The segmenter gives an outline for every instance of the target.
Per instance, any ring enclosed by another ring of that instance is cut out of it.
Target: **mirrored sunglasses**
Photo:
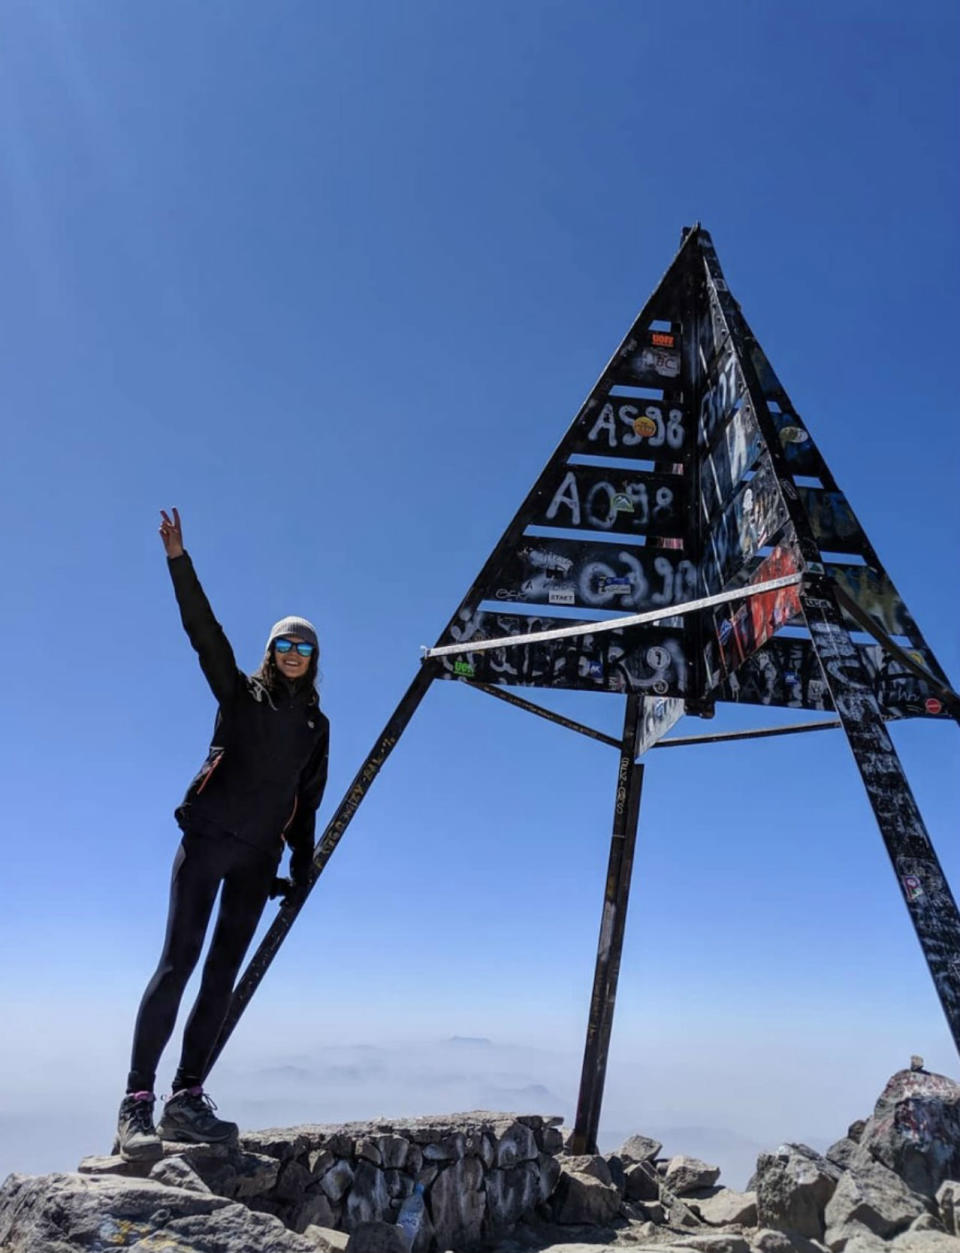
[[[302,657],[307,658],[311,657],[314,651],[314,645],[311,643],[303,642],[295,644],[291,641],[283,638],[279,638],[274,641],[274,646],[277,653],[282,654],[286,654],[295,649],[298,654]]]

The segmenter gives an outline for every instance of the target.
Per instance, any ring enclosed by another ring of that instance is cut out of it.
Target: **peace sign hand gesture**
[[[172,511],[173,515],[172,521],[165,510],[160,510],[163,520],[159,529],[159,533],[164,546],[167,558],[173,558],[183,555],[182,529],[178,510],[175,506]]]

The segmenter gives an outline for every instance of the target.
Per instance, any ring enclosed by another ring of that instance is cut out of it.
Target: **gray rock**
[[[479,1159],[471,1156],[463,1158],[442,1169],[430,1189],[428,1201],[431,1219],[438,1243],[444,1249],[474,1242],[482,1226],[485,1215],[487,1195],[484,1189],[484,1170]]]
[[[929,1230],[921,1231],[910,1230],[898,1236],[891,1242],[884,1246],[884,1253],[960,1253],[960,1239],[946,1233]],[[848,1245],[848,1251],[853,1248]]]
[[[589,1175],[608,1185],[613,1184],[609,1166],[605,1158],[599,1155],[568,1155],[559,1160],[563,1171]]]
[[[557,1154],[562,1150],[563,1144],[563,1136],[559,1128],[551,1126],[543,1128],[538,1138],[538,1142],[543,1152],[550,1154]]]
[[[875,1157],[901,1177],[911,1189],[933,1199],[943,1181],[960,1178],[960,1084],[945,1076],[923,1071],[903,1070],[892,1076],[876,1104],[872,1117],[867,1121],[860,1142]]]
[[[336,1214],[333,1206],[321,1189],[307,1194],[290,1209],[287,1219],[287,1225],[296,1232],[305,1233],[308,1227],[332,1228],[336,1220]]]
[[[751,1235],[751,1242],[754,1253],[829,1253],[827,1246],[818,1241],[802,1236],[794,1232],[790,1233],[772,1229],[761,1229]]]
[[[534,1132],[523,1123],[515,1122],[502,1133],[496,1148],[496,1165],[500,1168],[510,1167],[520,1162],[536,1160],[538,1152]]]
[[[625,1196],[630,1201],[658,1201],[660,1194],[660,1190],[655,1178],[651,1178],[652,1165],[648,1162],[629,1166],[625,1171]]]
[[[603,1226],[613,1221],[618,1215],[621,1199],[619,1192],[611,1183],[603,1181],[594,1175],[572,1170],[564,1162],[554,1194],[552,1205],[555,1221],[561,1224]]]
[[[187,1150],[181,1155],[194,1169],[213,1192],[233,1199],[244,1200],[269,1194],[276,1185],[281,1166],[279,1160],[266,1155],[249,1152],[237,1152],[225,1158]]]
[[[320,1186],[329,1199],[334,1202],[339,1202],[353,1183],[354,1173],[352,1166],[346,1160],[339,1160],[320,1178]]]
[[[960,1182],[953,1180],[948,1180],[941,1184],[936,1194],[936,1200],[939,1217],[945,1231],[949,1234],[960,1236]]]
[[[321,1147],[309,1151],[306,1157],[306,1164],[312,1175],[318,1179],[329,1170],[337,1159],[328,1147]]]
[[[538,1193],[538,1201],[542,1203],[548,1201],[555,1190],[561,1171],[561,1166],[555,1156],[541,1152],[538,1158],[540,1185]]]
[[[370,1137],[363,1137],[356,1142],[355,1151],[357,1158],[369,1161],[378,1166],[383,1165],[379,1143]]]
[[[863,1119],[859,1119],[851,1123],[847,1132],[847,1137],[858,1143],[860,1142],[867,1120]]]
[[[406,1243],[399,1229],[394,1224],[375,1220],[367,1220],[359,1222],[352,1232],[346,1248],[346,1253],[408,1253]]]
[[[840,1170],[846,1170],[858,1146],[857,1141],[848,1136],[841,1139],[830,1146],[825,1152],[824,1156]]]
[[[860,1145],[848,1171],[844,1172],[825,1208],[826,1243],[835,1253],[846,1248],[854,1236],[872,1236],[888,1239],[903,1231],[927,1208],[925,1198],[909,1189],[902,1179],[880,1162],[873,1159],[864,1147]]]
[[[706,1234],[673,1236],[672,1243],[683,1249],[698,1250],[702,1253],[751,1253],[750,1245],[746,1239],[741,1235],[729,1233],[704,1233]]]
[[[480,1149],[480,1156],[485,1168],[488,1170],[492,1169],[496,1160],[496,1146],[491,1135],[485,1133],[481,1136]]]
[[[675,1195],[682,1196],[695,1190],[712,1187],[720,1176],[720,1167],[708,1165],[699,1159],[683,1155],[676,1155],[669,1160],[664,1176],[665,1181]]]
[[[84,1157],[78,1165],[78,1173],[89,1175],[114,1175],[124,1177],[137,1177],[144,1178],[149,1176],[153,1167],[157,1163],[128,1163],[118,1155],[96,1155]]]
[[[346,1225],[349,1230],[355,1230],[360,1222],[381,1221],[395,1216],[390,1213],[392,1206],[383,1171],[368,1161],[362,1160],[357,1163],[351,1188],[346,1201]]]
[[[409,1147],[409,1142],[401,1136],[391,1134],[380,1136],[377,1142],[382,1164],[386,1169],[400,1169],[405,1165]]]
[[[763,1227],[796,1233],[813,1239],[822,1240],[825,1232],[824,1210],[836,1187],[840,1174],[838,1168],[806,1145],[787,1142],[774,1153],[759,1154],[755,1177],[759,1224]]]
[[[735,1224],[752,1227],[757,1225],[757,1205],[755,1192],[739,1192],[725,1188],[713,1188],[705,1191],[685,1195],[684,1200],[701,1219],[713,1226],[724,1226]]]
[[[493,1170],[486,1177],[485,1184],[487,1203],[484,1230],[490,1234],[513,1226],[525,1216],[532,1213],[540,1200],[540,1173],[533,1163],[522,1162],[513,1167]]]
[[[348,1233],[339,1231],[332,1228],[316,1225],[309,1225],[303,1234],[312,1241],[319,1253],[345,1253],[349,1238]]]
[[[625,1195],[626,1185],[624,1164],[617,1154],[612,1154],[605,1157],[610,1175],[612,1183],[616,1186],[622,1197]]]
[[[296,1160],[291,1160],[281,1165],[273,1191],[275,1199],[283,1201],[297,1201],[305,1192],[308,1186],[314,1183],[314,1177],[309,1169]]]
[[[617,1154],[625,1164],[652,1161],[659,1155],[662,1149],[662,1143],[652,1138],[637,1134],[628,1138],[617,1152]]]
[[[246,1151],[274,1157],[283,1162],[304,1153],[317,1145],[311,1145],[308,1133],[291,1128],[283,1129],[274,1128],[260,1131],[242,1133],[239,1138],[239,1147]]]
[[[150,1179],[123,1179],[112,1176],[93,1176],[76,1173],[39,1176],[9,1175],[0,1190],[0,1247],[7,1253],[76,1253],[76,1249],[105,1249],[141,1243],[144,1248],[220,1249],[225,1253],[314,1253],[314,1246],[301,1236],[287,1230],[279,1220],[220,1197],[188,1189],[169,1187]]]
[[[181,1156],[175,1155],[161,1160],[152,1166],[149,1177],[166,1186],[185,1188],[209,1194],[211,1190],[191,1164]]]

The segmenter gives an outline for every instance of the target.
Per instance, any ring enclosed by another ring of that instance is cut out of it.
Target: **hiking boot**
[[[153,1124],[153,1107],[155,1098],[151,1092],[127,1093],[122,1102],[119,1111],[117,1132],[113,1153],[119,1153],[124,1161],[138,1162],[159,1160],[163,1154],[162,1145]]]
[[[166,1102],[156,1133],[164,1140],[191,1143],[222,1143],[236,1140],[238,1133],[237,1124],[219,1119],[212,1113],[217,1107],[209,1096],[199,1086],[175,1092]]]

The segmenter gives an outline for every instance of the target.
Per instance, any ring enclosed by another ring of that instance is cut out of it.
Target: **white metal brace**
[[[429,648],[422,646],[423,659],[494,649],[610,631],[651,623],[686,614],[715,605],[757,595],[800,583],[803,579],[799,573],[719,593],[693,601],[623,617],[489,640],[483,640]]]

